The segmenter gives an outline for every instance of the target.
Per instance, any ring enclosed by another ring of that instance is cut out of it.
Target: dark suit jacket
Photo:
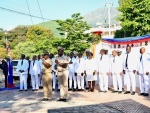
[[[4,75],[7,76],[8,74],[8,66],[7,62],[3,60],[2,63],[2,67]]]

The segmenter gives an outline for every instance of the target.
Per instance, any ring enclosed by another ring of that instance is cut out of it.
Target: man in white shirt
[[[98,68],[99,80],[100,92],[105,92],[105,94],[108,90],[108,78],[110,70],[110,66],[109,57],[105,55],[105,50],[103,49],[100,50],[100,55],[97,59],[98,64]]]
[[[73,88],[74,86],[73,91],[76,91],[77,85],[77,74],[75,72],[76,62],[76,58],[74,58],[74,54],[72,51],[69,56],[69,62],[72,62],[72,64],[68,64],[69,78],[69,90],[72,90],[72,79],[74,84],[73,85]]]
[[[40,68],[39,66],[40,70],[39,68],[40,72],[40,73],[38,77],[38,82],[39,88],[42,88],[43,87],[42,78],[42,62],[41,58],[42,60],[42,55],[38,55],[38,61]]]
[[[139,76],[140,90],[141,90],[140,95],[149,96],[149,72],[150,68],[149,65],[150,67],[149,63],[150,63],[148,60],[148,56],[145,52],[145,48],[143,47],[141,48],[140,49],[140,54],[138,58],[138,68],[137,73]]]
[[[77,80],[78,87],[78,91],[84,91],[84,78],[85,64],[85,60],[86,59],[82,58],[82,53],[80,53],[79,52],[77,61],[76,66]]]
[[[57,70],[55,70],[55,64],[56,66],[55,59],[55,58],[53,54],[50,54],[50,58],[52,61],[52,65],[53,63],[52,68],[52,78],[53,86],[52,84],[53,90],[54,92],[56,90],[56,86],[57,76]],[[58,86],[58,91],[60,88],[59,87],[59,83]]]
[[[25,59],[25,55],[23,54],[22,53],[21,58],[18,62],[17,67],[19,73],[20,79],[20,91],[23,91],[23,87],[26,92],[27,90],[27,77],[29,64],[27,60]]]
[[[111,74],[113,77],[113,83],[114,91],[111,93],[116,93],[117,91],[120,95],[122,92],[122,80],[121,76],[122,76],[123,65],[122,58],[118,56],[117,57],[117,53],[116,50],[113,50],[111,60],[110,58],[111,63],[110,61],[111,65]],[[118,89],[117,84],[118,83],[119,88],[119,92]]]
[[[82,57],[86,60],[88,59],[88,56],[90,52],[90,50],[86,49],[85,52],[86,56]],[[85,85],[86,89],[89,89],[88,85],[88,81],[86,79],[87,76],[84,76]]]
[[[136,82],[135,75],[137,68],[137,58],[135,54],[131,52],[131,46],[128,45],[126,48],[126,52],[124,56],[124,61],[123,65],[124,63],[124,68],[123,73],[124,71],[127,87],[127,91],[123,94],[129,94],[130,93],[130,89],[132,86],[132,91],[131,95],[134,95],[135,94],[136,86]]]
[[[38,80],[38,76],[42,73],[40,71],[40,67],[39,63],[37,59],[37,56],[35,55],[34,54],[33,59],[30,64],[30,72],[32,84],[32,91],[38,91],[39,87],[38,83],[39,81]]]

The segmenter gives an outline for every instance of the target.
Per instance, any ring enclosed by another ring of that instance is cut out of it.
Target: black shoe
[[[81,91],[81,89],[76,90],[79,91]]]
[[[69,87],[68,91],[72,91],[71,87],[70,89]]]
[[[64,99],[60,99],[62,98],[58,99],[57,101],[62,102],[60,101],[64,101]]]
[[[35,91],[38,91],[38,89],[35,89]]]
[[[149,94],[147,93],[145,93],[144,96],[149,96]]]
[[[75,90],[77,89],[73,89],[73,92],[77,91]]]
[[[22,92],[24,90],[19,90],[19,92]]]
[[[86,90],[90,89],[88,88],[90,87],[86,87]]]
[[[64,102],[67,102],[67,99],[63,99]]]
[[[127,91],[123,94],[129,94],[130,92],[131,91]]]
[[[135,95],[135,92],[132,92],[131,95]]]
[[[146,93],[141,93],[138,95],[140,95],[144,96],[145,94]]]
[[[118,94],[121,94],[122,92],[123,91],[118,91]]]
[[[60,92],[60,89],[58,89],[57,92]]]
[[[50,99],[46,98],[44,98],[40,101],[50,101]]]
[[[43,86],[39,86],[39,89],[43,89]]]
[[[54,89],[51,90],[54,91]]]
[[[32,91],[35,91],[33,88]]]
[[[26,91],[28,90],[23,90]]]
[[[112,93],[115,93],[119,91],[117,91],[112,91]]]

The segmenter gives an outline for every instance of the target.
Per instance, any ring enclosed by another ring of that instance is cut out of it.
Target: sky
[[[10,30],[19,25],[33,25],[35,24],[43,22],[43,20],[41,19],[36,18],[32,18],[33,22],[33,24],[32,23],[30,16],[27,16],[18,14],[4,10],[1,8],[6,8],[8,9],[17,11],[29,14],[29,12],[28,7],[29,4],[29,7],[31,15],[33,15],[41,17],[40,8],[39,10],[38,3],[39,1],[39,3],[43,17],[49,19],[44,21],[60,19],[64,20],[65,19],[70,18],[72,14],[79,12],[80,12],[82,16],[83,16],[92,11],[94,11],[100,8],[104,8],[106,3],[110,2],[114,4],[113,5],[112,7],[117,7],[118,5],[118,0],[0,0],[0,28],[2,28],[5,30]],[[26,4],[28,1],[28,5]]]

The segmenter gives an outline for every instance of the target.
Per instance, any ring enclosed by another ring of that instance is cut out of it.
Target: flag
[[[8,64],[8,76],[7,87],[10,88],[14,88],[15,86],[13,83],[13,72],[12,61],[13,60],[9,59]]]
[[[6,50],[7,54],[10,49],[7,37],[6,40]]]

